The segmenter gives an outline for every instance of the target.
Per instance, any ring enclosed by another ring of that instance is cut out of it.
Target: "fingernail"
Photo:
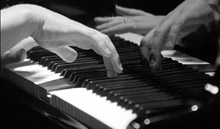
[[[118,71],[118,73],[122,73],[123,69],[122,65],[121,64],[120,62],[119,67],[120,71]]]
[[[22,49],[18,51],[18,54],[21,55],[25,53],[26,52],[25,49]]]
[[[162,59],[157,59],[157,57],[155,56],[151,56],[150,61],[151,72],[158,72],[162,71],[162,67],[161,62],[160,60]],[[161,56],[163,55],[159,55]],[[163,57],[159,57],[161,58]]]
[[[156,65],[156,64],[155,60],[151,59],[149,64],[150,64],[151,67],[155,67]]]
[[[122,73],[123,69],[122,65],[120,61],[120,59],[118,59],[118,62],[120,71],[118,71],[118,73]]]
[[[100,26],[95,26],[96,29],[100,29]]]
[[[149,65],[149,63],[147,59],[142,56],[144,55],[141,55],[140,59],[141,57],[141,62],[143,69],[149,71],[151,69]]]
[[[107,48],[106,47],[105,52],[109,55],[111,55],[111,51]]]
[[[107,73],[107,77],[117,77],[117,73],[113,71],[109,71],[108,69]]]
[[[25,49],[21,49],[20,51],[19,49],[18,55],[20,59],[20,61],[22,61],[26,58],[27,58],[26,50]]]
[[[169,40],[166,44],[166,48],[170,49],[171,48],[173,47],[173,44],[171,40]]]
[[[77,53],[73,52],[72,53],[68,53],[64,56],[66,57],[62,57],[64,61],[69,62],[70,63],[75,61],[77,57]]]
[[[11,52],[10,51],[7,51],[2,55],[6,56],[4,55],[9,55]]]
[[[158,63],[155,56],[152,54],[151,53],[150,58],[149,64],[152,69],[158,68],[157,67],[157,63]]]

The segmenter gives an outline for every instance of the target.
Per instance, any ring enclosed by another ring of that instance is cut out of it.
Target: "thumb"
[[[1,69],[7,66],[7,65],[21,62],[25,59],[27,55],[26,56],[26,51],[23,49],[19,49],[21,50],[13,51],[9,51],[5,52],[1,58]]]
[[[67,62],[74,62],[77,57],[77,52],[73,49],[68,46],[64,46],[64,47],[55,48],[51,49],[51,48],[47,50],[51,50],[50,51],[55,53],[56,54],[61,58],[63,58],[61,59]]]

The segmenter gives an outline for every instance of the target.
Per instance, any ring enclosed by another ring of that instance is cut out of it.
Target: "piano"
[[[183,48],[177,45],[175,50],[162,52],[163,57],[162,64],[162,71],[152,71],[148,68],[143,68],[140,58],[140,53],[138,44],[143,36],[129,33],[125,34],[117,35],[110,37],[116,48],[119,54],[124,70],[118,77],[110,78],[106,77],[106,72],[101,57],[97,55],[91,50],[82,50],[78,48],[74,48],[78,53],[78,59],[73,63],[67,63],[63,61],[56,55],[40,47],[36,47],[28,51],[28,58],[22,63],[12,65],[1,71],[1,78],[13,84],[9,89],[13,88],[12,95],[31,108],[44,116],[61,128],[69,129],[73,128],[82,129],[148,129],[171,128],[217,128],[219,125],[218,121],[219,101],[219,71],[220,67],[215,66],[207,62],[188,55],[179,51]]]

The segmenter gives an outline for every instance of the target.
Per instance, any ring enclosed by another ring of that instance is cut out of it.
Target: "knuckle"
[[[140,47],[149,47],[150,45],[151,44],[149,39],[145,37],[141,40],[140,45]]]
[[[107,35],[103,34],[103,39],[106,41],[110,41],[110,39]]]
[[[101,38],[99,44],[101,45],[99,46],[106,47],[108,41],[109,43],[110,39],[109,40],[108,36],[104,35],[103,34],[102,39]]]
[[[172,29],[173,27],[175,31],[176,30],[182,27],[183,25],[183,21],[181,20],[177,20],[177,22],[176,20],[172,26]]]
[[[162,35],[162,29],[158,28],[159,29],[155,30],[154,35],[153,33],[154,37],[160,37],[158,36]]]
[[[143,38],[140,43],[140,47],[144,47],[146,43],[146,42]]]

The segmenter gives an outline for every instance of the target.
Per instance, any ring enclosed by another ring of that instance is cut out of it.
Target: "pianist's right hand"
[[[140,47],[142,55],[146,61],[144,62],[149,62],[151,68],[156,69],[160,68],[161,60],[161,51],[164,49],[173,49],[176,43],[181,42],[181,39],[187,35],[195,31],[202,25],[207,25],[211,22],[214,21],[219,22],[220,16],[220,11],[219,0],[185,0],[165,17],[158,25],[154,28],[142,39],[141,43],[141,47]]]
[[[36,5],[24,4],[20,4],[22,5],[17,5],[1,10],[1,61],[4,54],[7,50],[7,57],[3,60],[11,60],[8,58],[16,58],[16,55],[12,54],[19,54],[24,56],[22,49],[25,49],[25,45],[17,45],[20,47],[14,47],[17,49],[11,48],[16,44],[21,41],[29,37],[30,37],[39,45],[55,53],[59,56],[65,61],[69,62],[73,62],[77,56],[77,52],[68,46],[76,46],[83,49],[93,49],[97,53],[103,56],[104,63],[106,68],[108,72],[108,76],[114,76],[122,72],[122,67],[120,63],[119,56],[116,50],[109,37],[97,31],[82,24],[72,20],[62,15],[42,7]],[[14,62],[9,61],[10,63]]]

